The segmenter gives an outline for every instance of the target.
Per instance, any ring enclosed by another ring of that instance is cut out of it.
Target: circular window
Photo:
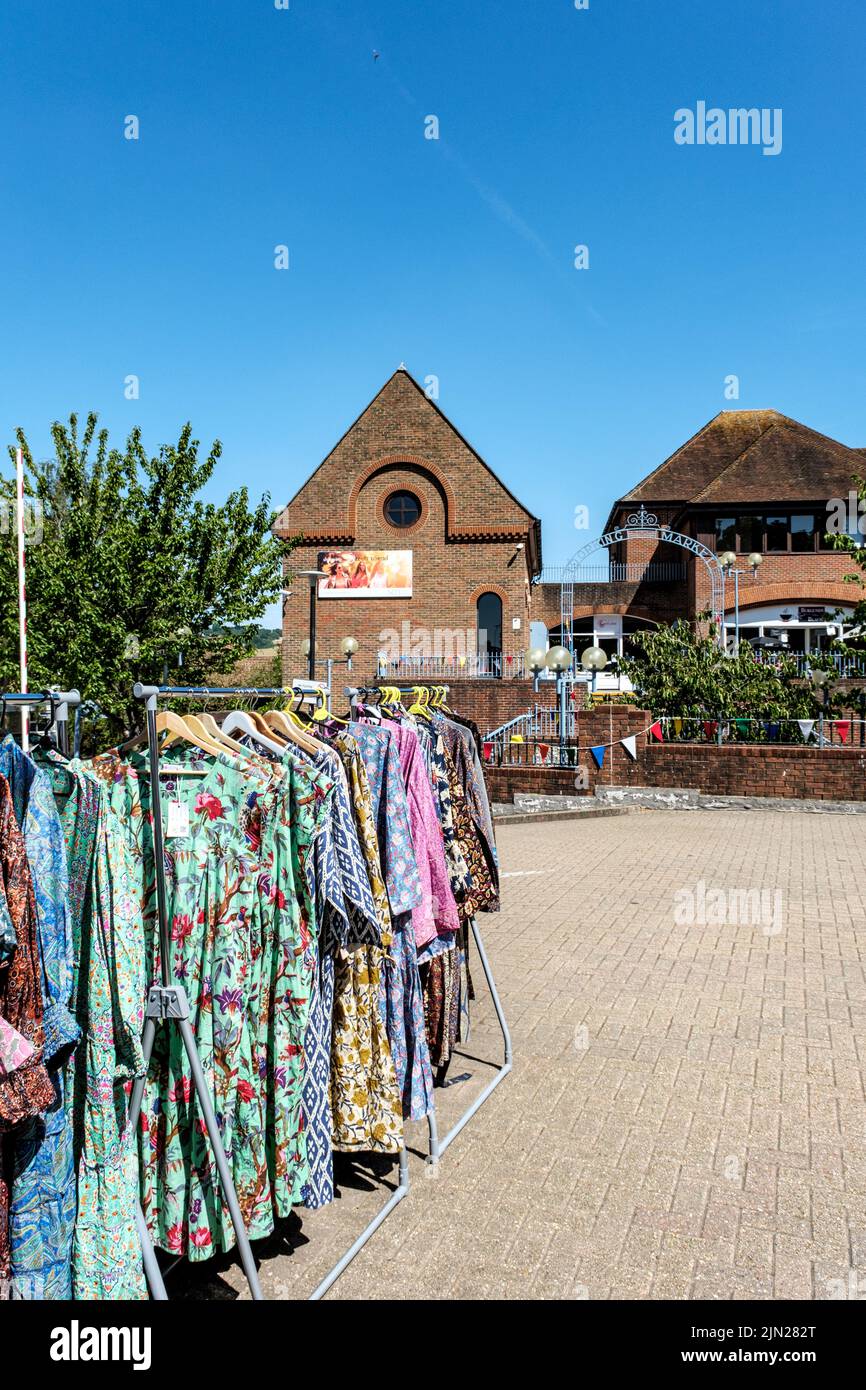
[[[413,493],[406,490],[392,492],[386,500],[384,507],[384,516],[388,523],[396,528],[404,529],[415,525],[420,518],[422,509],[420,499]]]

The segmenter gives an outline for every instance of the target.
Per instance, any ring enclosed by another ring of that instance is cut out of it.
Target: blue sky
[[[94,407],[118,441],[137,423],[153,450],[190,418],[201,441],[224,443],[214,497],[243,482],[283,504],[403,359],[416,377],[438,376],[441,407],[530,510],[543,517],[545,561],[559,564],[602,527],[611,502],[722,408],[775,407],[850,444],[866,445],[864,241],[866,222],[866,27],[861,0],[655,0],[595,0],[582,12],[569,0],[291,0],[287,11],[268,0],[139,0],[135,6],[17,0],[0,14],[0,72],[3,306],[0,412],[5,440],[23,423],[38,455],[50,453],[49,422]],[[673,112],[703,100],[710,106],[783,109],[783,152],[768,158],[756,146],[677,146]],[[574,531],[575,506],[590,507],[591,533]],[[575,244],[589,245],[589,270],[573,269]],[[274,269],[275,245],[289,245],[290,270]],[[139,116],[140,140],[124,140],[124,117]],[[124,399],[124,378],[140,377],[140,399]],[[727,375],[740,377],[740,400],[725,401]],[[424,139],[425,116],[438,116],[440,140]]]

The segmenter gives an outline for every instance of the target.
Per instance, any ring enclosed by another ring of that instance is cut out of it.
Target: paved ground
[[[498,833],[504,879],[504,911],[481,922],[514,1037],[515,1069],[444,1156],[436,1173],[424,1168],[422,1127],[412,1126],[412,1190],[335,1286],[328,1298],[815,1298],[866,1296],[866,828],[859,817],[721,811],[692,817],[649,811],[620,818],[502,826]],[[351,1169],[341,1202],[304,1222],[305,1245],[273,1244],[262,1252],[261,1278],[268,1297],[305,1297],[384,1199],[381,1169]],[[492,1073],[479,1059],[499,1059],[502,1049],[476,961],[479,1002],[469,1056],[453,1068],[472,1077],[441,1094],[442,1130]],[[234,1297],[244,1282],[230,1265],[196,1295]],[[709,891],[765,889],[764,899],[717,901]]]

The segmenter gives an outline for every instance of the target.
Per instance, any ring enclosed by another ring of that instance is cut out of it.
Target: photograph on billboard
[[[412,594],[412,550],[332,550],[319,553],[317,567],[326,573],[318,582],[318,598],[410,598]]]

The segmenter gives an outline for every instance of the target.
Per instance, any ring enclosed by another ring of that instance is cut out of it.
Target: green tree
[[[856,598],[856,590],[866,590],[866,541],[862,534],[856,537],[849,534],[831,533],[829,537],[832,541],[835,549],[847,552],[851,557],[859,573],[855,570],[845,576],[845,581],[855,587],[855,594],[851,596]],[[834,649],[846,653],[862,655],[864,640],[866,636],[866,595],[861,593],[854,604],[851,627],[855,632],[859,631],[856,647],[844,642],[834,643]],[[853,480],[861,507],[859,526],[866,531],[866,479],[855,476]]]
[[[122,449],[110,446],[107,430],[97,428],[97,416],[91,412],[81,432],[77,415],[51,427],[56,457],[48,463],[35,461],[23,430],[16,431],[25,459],[27,494],[40,522],[27,549],[28,646],[31,688],[78,685],[84,698],[97,702],[109,721],[111,735],[122,735],[141,724],[141,707],[130,694],[134,680],[160,681],[165,662],[172,673],[182,652],[184,684],[204,683],[252,651],[261,615],[281,589],[280,560],[293,544],[276,540],[269,531],[273,516],[267,494],[252,507],[246,487],[233,491],[220,506],[200,499],[222,452],[218,440],[204,457],[188,423],[177,441],[149,457],[135,428]],[[6,690],[18,686],[17,574],[14,529],[6,524],[0,555],[0,681]],[[0,479],[4,523],[13,513],[14,481]]]
[[[814,693],[798,676],[795,660],[783,655],[771,664],[759,662],[745,643],[736,658],[725,654],[720,648],[711,628],[709,635],[701,635],[689,624],[684,621],[635,634],[631,639],[639,654],[622,660],[621,669],[632,682],[642,703],[655,714],[702,719],[752,718],[769,721],[812,717],[818,710]]]

